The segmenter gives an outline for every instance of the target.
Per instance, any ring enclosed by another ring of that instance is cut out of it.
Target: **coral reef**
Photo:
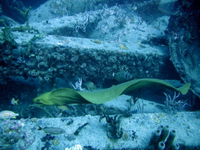
[[[20,150],[24,150],[28,148],[35,140],[35,137],[31,137],[31,132],[28,132],[26,129],[25,124],[25,120],[22,119],[20,120],[13,121],[9,119],[5,120],[0,122],[1,126],[0,140],[1,144],[2,147],[8,149],[13,148],[18,148]]]
[[[106,130],[107,136],[111,139],[112,139],[116,140],[121,138],[123,134],[123,131],[120,125],[121,119],[124,116],[120,115],[110,116],[106,114],[105,110],[103,108],[101,109],[103,114],[100,117],[99,121],[100,121],[104,118],[105,118],[107,123],[106,126]]]

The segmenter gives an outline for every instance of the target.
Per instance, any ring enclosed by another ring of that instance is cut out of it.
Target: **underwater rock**
[[[19,66],[24,69],[21,74],[28,77],[38,77],[31,74],[32,70],[38,71],[39,79],[45,83],[49,83],[49,80],[44,80],[45,74],[39,74],[45,72],[51,76],[51,81],[52,85],[56,84],[54,79],[57,77],[67,79],[72,78],[76,76],[80,76],[84,79],[88,79],[89,76],[91,80],[101,79],[103,83],[104,79],[113,79],[113,73],[119,72],[122,68],[121,68],[125,63],[129,73],[135,77],[133,78],[149,77],[153,77],[158,78],[161,76],[169,79],[176,78],[175,74],[170,73],[175,71],[170,61],[169,62],[168,54],[163,52],[156,49],[156,54],[154,49],[143,52],[139,52],[129,45],[129,49],[124,53],[125,50],[119,51],[119,47],[117,47],[115,43],[110,43],[106,41],[100,44],[95,44],[92,39],[82,38],[75,38],[61,36],[49,35],[42,37],[42,40],[37,40],[31,43],[30,55],[26,56],[23,55],[28,48],[27,46],[29,42],[33,35],[28,33],[15,32],[13,33],[16,38],[17,45],[22,48],[11,50],[6,49],[2,51],[2,58],[5,64],[4,76],[10,75],[12,74],[14,76],[19,74],[11,72],[14,68],[19,68]],[[63,29],[62,27],[69,28],[65,25],[69,23],[65,22],[62,24],[58,25],[62,19],[66,20],[70,20],[70,17],[65,16],[64,18],[53,19],[51,20],[54,24],[51,31],[49,31],[49,28],[41,23],[30,24],[30,26],[33,26],[39,30],[43,33],[53,32],[53,30]],[[12,54],[12,50],[18,57],[20,53],[22,54],[16,62],[16,57],[8,57]],[[53,69],[49,72],[48,68]],[[63,45],[59,46],[61,42]],[[67,33],[63,31],[62,33]],[[95,15],[96,17],[99,15]]]
[[[199,32],[200,30],[200,18],[199,20],[200,13],[200,9],[199,0],[189,0],[185,1],[179,0],[175,3],[175,11],[176,13],[170,17],[169,23],[165,33],[168,39],[168,42],[170,54],[170,59],[174,65],[176,70],[184,82],[190,82],[191,84],[191,91],[196,95],[200,97],[200,82],[199,78],[200,70],[200,44],[199,46],[200,36]]]
[[[9,1],[5,0],[7,1],[1,1],[2,11],[2,15],[5,15],[11,18],[20,23],[24,23],[26,21],[26,17],[25,19],[24,16],[17,10],[20,10],[24,12],[26,11],[26,8],[21,0],[15,1]]]
[[[77,62],[79,59],[79,55],[76,55],[72,57],[71,60],[73,63]]]
[[[97,6],[99,5],[103,5],[101,4],[106,2],[103,0],[90,2],[89,0],[82,1],[82,0],[71,1],[55,0],[50,0],[52,1],[47,1],[47,2],[41,5],[37,9],[33,10],[30,14],[30,22],[34,21],[39,22],[53,18],[58,17],[63,17],[61,16],[66,15],[73,16],[71,15],[82,13],[89,10],[94,10],[96,7],[96,9],[100,8],[98,9],[102,8]],[[62,7],[65,6],[65,8]]]
[[[174,5],[177,0],[172,0],[168,1],[164,0],[160,0],[158,8],[160,12],[164,14],[165,15],[169,15],[169,16],[173,14],[174,10]]]
[[[83,150],[82,146],[78,144],[75,144],[77,145],[67,148],[69,147],[65,148],[65,150]]]
[[[117,139],[109,138],[106,131],[108,122],[114,126],[115,126],[116,122],[113,115],[109,115],[109,118],[106,122],[106,119],[102,119],[100,123],[98,121],[100,116],[90,116],[72,117],[72,116],[65,118],[38,118],[14,120],[8,119],[0,122],[1,127],[0,130],[1,134],[0,135],[1,148],[8,150],[10,145],[12,145],[14,150],[23,149],[33,150],[40,149],[57,149],[61,150],[64,147],[70,147],[77,144],[81,142],[82,147],[86,147],[94,149],[103,149],[107,150],[110,144],[112,149],[136,149],[139,147],[143,149],[157,149],[148,143],[151,141],[149,140],[153,138],[153,134],[157,131],[160,125],[164,127],[170,123],[169,134],[172,132],[172,136],[168,135],[168,140],[162,141],[167,149],[168,142],[173,141],[172,145],[169,149],[173,149],[177,148],[182,149],[199,149],[199,144],[200,138],[198,133],[200,120],[195,118],[200,115],[199,111],[194,112],[181,112],[174,115],[168,115],[164,113],[141,113],[135,114],[129,118],[122,118],[120,121],[120,128],[124,129],[122,137]],[[41,131],[37,130],[38,125],[44,126],[46,125],[50,125],[54,126],[58,125],[66,130],[67,133],[58,135],[45,134]],[[91,124],[82,129],[79,135],[75,136],[73,133],[81,126],[86,122]],[[69,119],[69,118],[74,120],[74,123],[69,126],[66,126],[66,122],[60,119]],[[156,118],[154,117],[159,117],[162,121],[161,125],[157,123],[151,118]],[[188,134],[192,135],[191,138],[188,138]],[[59,144],[57,144],[57,140],[54,139],[59,139]],[[53,145],[54,141],[57,145]],[[11,129],[17,129],[15,130],[9,130]],[[115,143],[113,148],[113,143]],[[187,121],[187,124],[184,122]],[[155,138],[152,140],[155,141]],[[176,132],[172,131],[176,130]],[[161,132],[162,134],[162,127]]]
[[[105,9],[94,11],[85,11],[82,13],[71,16],[66,14],[64,16],[37,22],[31,22],[30,20],[29,26],[37,29],[40,33],[33,31],[29,32],[13,32],[13,35],[18,47],[23,47],[22,55],[18,58],[10,56],[13,52],[17,57],[21,53],[16,49],[6,49],[4,45],[1,55],[4,72],[4,76],[13,75],[11,76],[20,75],[36,78],[41,81],[41,83],[51,84],[53,88],[56,84],[56,77],[67,79],[67,80],[74,77],[79,77],[97,82],[100,79],[102,83],[107,80],[113,80],[113,75],[123,69],[121,68],[125,63],[128,69],[127,71],[136,78],[148,77],[149,78],[161,78],[176,79],[179,77],[173,72],[175,71],[172,64],[169,60],[168,53],[161,48],[146,46],[147,47],[143,52],[137,49],[138,45],[135,44],[137,38],[132,40],[130,33],[139,29],[134,28],[135,24],[128,24],[121,30],[111,37],[107,37],[103,35],[102,39],[98,37],[94,38],[91,35],[94,30],[100,32],[98,29],[103,30],[104,26],[99,25],[100,20],[106,23],[106,20],[111,25],[112,25],[107,18],[112,18],[113,15],[115,20],[129,12],[120,7],[119,6],[108,7],[103,5],[105,2],[111,4],[110,6],[114,4],[113,2],[103,1],[101,8],[105,8]],[[58,5],[66,2],[58,0],[60,1],[49,1],[42,6],[48,8],[47,3],[59,3]],[[120,43],[129,48],[122,49],[118,48]],[[141,36],[145,32],[138,31],[137,37]],[[95,44],[95,39],[102,41],[101,44]],[[42,19],[46,17],[42,15],[48,15],[42,11],[41,18]],[[125,23],[128,23],[129,18],[128,15],[125,19]],[[110,33],[114,33],[116,29],[112,30],[108,29]],[[31,74],[33,69],[39,74]],[[37,40],[30,40],[34,37],[38,37]],[[53,71],[48,71],[49,67],[53,69]],[[131,41],[127,40],[126,35]],[[89,1],[85,1],[81,3],[86,3]],[[121,39],[121,42],[115,41]],[[19,66],[25,69],[19,69]],[[84,28],[86,32],[82,32]],[[13,67],[17,69],[13,71]],[[42,72],[46,72],[46,74],[40,73]],[[38,10],[38,15],[41,13]],[[26,55],[24,57],[24,51]],[[66,3],[69,4],[68,0]],[[95,32],[94,34],[98,36]],[[45,81],[45,76],[47,77]]]
[[[16,56],[20,56],[24,55],[26,50],[23,48],[16,48],[18,49],[13,49],[12,51],[12,55]]]

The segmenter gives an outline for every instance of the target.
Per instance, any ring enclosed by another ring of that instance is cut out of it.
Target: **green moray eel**
[[[143,79],[139,79],[133,80],[116,85],[106,89],[95,91],[76,91],[72,89],[68,88],[64,88],[58,89],[57,90],[45,93],[33,99],[34,102],[43,105],[59,105],[57,106],[75,103],[92,103],[99,104],[104,103],[113,99],[119,96],[119,95],[128,93],[132,91],[148,87],[161,87],[169,89],[175,91],[179,92],[184,95],[187,93],[190,87],[190,83],[186,83],[186,84],[178,88],[175,87],[168,83],[164,81],[159,79],[145,78]]]

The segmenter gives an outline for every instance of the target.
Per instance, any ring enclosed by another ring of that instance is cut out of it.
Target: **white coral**
[[[75,84],[71,83],[70,83],[75,90],[77,90],[82,91],[86,89],[82,88],[82,78],[79,78],[79,81],[76,81]]]

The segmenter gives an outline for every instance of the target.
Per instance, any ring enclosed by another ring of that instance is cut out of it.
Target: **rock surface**
[[[29,77],[38,79],[42,83],[50,83],[54,86],[56,78],[68,79],[81,77],[84,81],[91,80],[102,84],[106,80],[110,80],[115,79],[115,74],[119,75],[118,72],[126,72],[121,74],[127,74],[130,76],[126,79],[141,78],[146,78],[179,79],[172,64],[169,60],[169,54],[164,35],[164,30],[167,26],[169,17],[165,16],[158,17],[151,25],[147,23],[132,10],[131,11],[132,5],[126,4],[128,5],[114,6],[109,8],[107,7],[94,11],[90,11],[73,15],[74,16],[65,16],[52,19],[48,19],[48,17],[43,18],[41,22],[37,22],[37,19],[33,19],[28,25],[32,28],[27,31],[13,31],[11,28],[10,34],[13,39],[11,43],[15,43],[14,47],[4,46],[6,41],[2,41],[1,62],[5,64],[0,68],[2,77],[13,76],[22,76],[26,79]],[[156,6],[157,8],[157,3],[152,3],[151,7]],[[40,7],[44,7],[49,3],[47,2]],[[138,9],[143,6],[138,4]],[[38,12],[42,8],[38,8]]]
[[[179,144],[181,148],[195,149],[196,148],[198,149],[200,139],[199,134],[199,125],[198,127],[199,120],[196,119],[196,115],[199,115],[199,112],[192,113],[191,111],[187,113],[179,113],[173,116],[169,116],[164,113],[144,114],[135,114],[129,118],[125,118],[121,119],[120,127],[122,128],[123,134],[121,138],[117,140],[115,140],[108,138],[107,123],[105,119],[103,119],[99,123],[99,116],[92,116],[88,115],[80,117],[56,118],[46,118],[40,119],[34,118],[30,119],[12,120],[1,122],[2,127],[2,131],[15,127],[17,131],[12,130],[8,133],[4,132],[4,135],[2,135],[1,140],[3,143],[5,138],[12,139],[12,144],[8,141],[6,146],[3,147],[6,149],[23,149],[21,148],[35,149],[39,148],[40,149],[50,147],[48,148],[60,149],[69,148],[78,144],[83,148],[102,149],[119,149],[117,148],[132,149],[137,148],[146,149],[150,147],[150,142],[154,134],[160,125],[169,126],[169,130],[175,130],[176,134],[174,144]],[[65,131],[65,133],[56,135],[50,135],[46,133],[42,130],[38,130],[38,125],[42,128],[49,127],[56,127],[61,129]],[[85,127],[81,129],[78,135],[74,135],[74,132],[81,126],[86,123],[89,123]]]
[[[200,96],[200,75],[199,77],[200,71],[200,42],[199,44],[200,38],[200,2],[197,0],[190,0],[186,1],[182,0],[179,0],[176,4],[175,13],[170,17],[167,33],[169,42],[170,58],[174,65],[181,78],[186,82],[190,82],[191,84],[191,89],[193,93],[199,96]]]

